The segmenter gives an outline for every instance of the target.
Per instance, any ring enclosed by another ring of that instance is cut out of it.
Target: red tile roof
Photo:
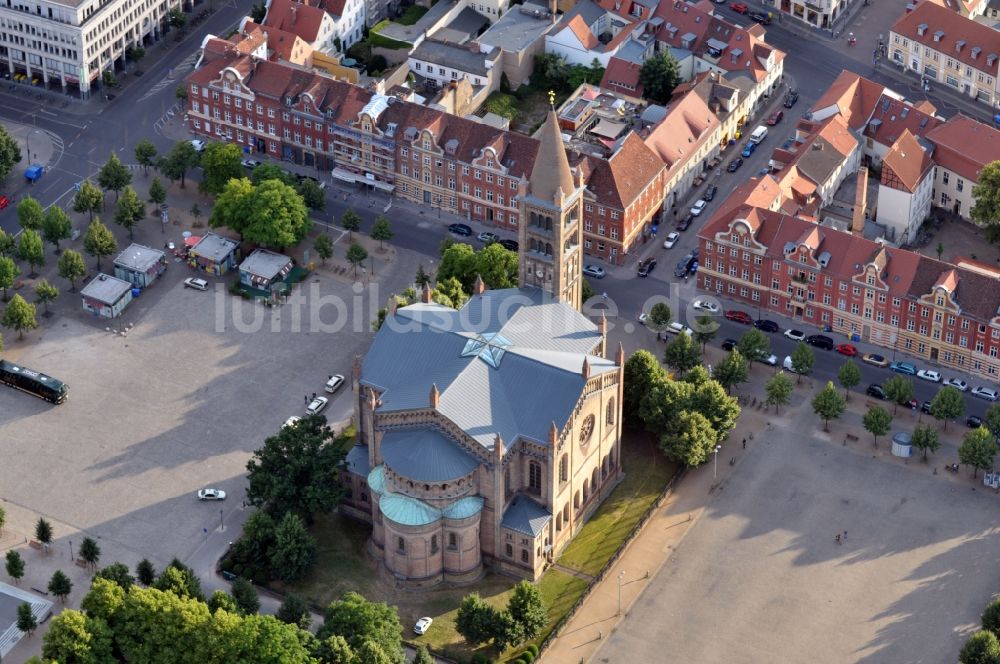
[[[883,159],[883,163],[880,183],[891,188],[901,188],[910,193],[915,193],[922,182],[934,165],[930,156],[913,135],[905,128],[902,135],[894,143]]]
[[[296,35],[300,37],[311,44],[317,40],[323,20],[328,15],[321,9],[310,6],[294,0],[271,0],[263,25],[268,28],[274,27]]]
[[[944,121],[911,105],[906,101],[897,99],[887,94],[883,94],[863,131],[864,135],[884,145],[890,145],[898,139],[905,130],[916,136],[924,136]]]
[[[833,112],[840,113],[851,129],[860,130],[875,110],[881,97],[884,93],[885,87],[848,70],[843,70],[810,110],[814,117],[825,119],[818,114],[825,109],[834,108]]]
[[[926,138],[935,145],[934,159],[937,164],[973,182],[977,182],[980,170],[987,164],[1000,158],[1000,131],[990,126],[963,115],[956,115],[927,134]]]
[[[1000,32],[932,2],[919,2],[913,11],[903,14],[890,31],[974,68],[996,76],[1000,65]],[[946,66],[943,61],[939,66]]]
[[[568,21],[566,25],[559,31],[567,30],[571,31],[577,38],[584,48],[591,50],[598,48],[602,45],[584,21],[582,17],[578,14]]]
[[[643,137],[646,144],[670,169],[671,173],[682,166],[712,134],[720,122],[699,95],[688,92],[684,97],[674,101],[667,114],[657,125],[645,131]]]
[[[650,182],[661,179],[667,168],[658,157],[642,140],[634,131],[629,133],[617,151],[607,162],[613,179],[614,196],[617,200],[618,207],[625,209],[635,201]]]
[[[599,87],[615,93],[638,98],[642,98],[643,87],[639,80],[641,65],[615,57],[611,57]]]

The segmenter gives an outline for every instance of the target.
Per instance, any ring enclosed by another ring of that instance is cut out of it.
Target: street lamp
[[[223,509],[220,509],[220,531],[224,531],[224,522],[223,517],[224,519],[224,513]]]
[[[26,135],[26,148],[28,161],[30,166],[32,159],[32,154],[30,148],[30,138],[33,133],[41,131],[36,128],[32,128]],[[33,123],[34,125],[34,116],[32,116]]]
[[[70,558],[71,562],[72,562],[74,558],[73,555],[73,551],[72,542],[70,539],[69,544],[70,554]]]
[[[622,582],[625,575],[625,571],[623,569],[618,576],[618,608],[617,615],[621,615],[621,594]]]
[[[714,453],[714,464],[713,479],[717,479],[717,459],[718,453],[721,449],[721,445],[716,445],[713,451]]]

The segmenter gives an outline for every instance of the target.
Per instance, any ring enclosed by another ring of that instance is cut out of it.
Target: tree
[[[2,289],[4,302],[8,301],[7,293],[7,289],[12,287],[20,271],[13,259],[5,256],[0,256],[0,289]]]
[[[211,228],[226,227],[238,233],[242,241],[253,202],[254,186],[246,177],[237,179],[231,179],[225,186],[222,192],[217,198],[208,222]]]
[[[432,297],[434,302],[456,309],[461,308],[468,300],[469,296],[463,289],[461,282],[454,278],[438,281],[435,285]]]
[[[1000,641],[993,632],[982,630],[973,634],[963,646],[959,655],[959,664],[1000,664]]]
[[[35,527],[35,539],[42,544],[47,544],[51,543],[53,535],[53,530],[51,524],[43,518],[39,518]]]
[[[6,179],[15,165],[19,163],[23,157],[17,143],[4,126],[0,125],[0,182]]]
[[[127,186],[116,207],[115,222],[129,231],[129,239],[133,240],[134,227],[143,219],[146,213],[145,205],[131,186]]]
[[[102,209],[104,196],[102,191],[87,178],[80,185],[79,189],[74,196],[73,203],[73,210],[81,214],[85,213],[89,214],[89,220],[93,222],[94,214]]]
[[[297,594],[289,593],[275,614],[277,619],[288,624],[296,625],[303,629],[308,629],[312,621],[311,613],[306,603]]]
[[[255,451],[247,465],[249,485],[246,496],[251,505],[263,507],[273,515],[281,515],[291,511],[311,521],[315,514],[331,512],[342,499],[344,491],[338,480],[338,467],[344,456],[343,450],[332,441],[332,434],[321,415],[302,418],[295,427],[282,427],[275,435],[265,439],[263,447]]]
[[[157,150],[154,144],[149,139],[141,139],[136,145],[134,149],[134,153],[137,163],[143,167],[144,171],[144,175],[148,176],[148,168],[156,163]]]
[[[354,276],[357,277],[357,267],[368,258],[368,253],[360,244],[352,242],[348,248],[346,254],[346,259],[354,266]]]
[[[651,307],[647,321],[647,326],[658,333],[663,332],[672,321],[672,313],[667,303],[663,302],[658,302]],[[685,333],[678,336],[687,336]]]
[[[663,51],[646,60],[639,71],[639,80],[643,88],[643,96],[661,104],[666,104],[674,89],[681,79],[677,60],[668,51]]]
[[[887,398],[893,402],[893,414],[895,414],[899,404],[907,404],[913,399],[914,391],[913,385],[911,381],[899,375],[895,375],[884,381],[883,388]]]
[[[873,446],[877,446],[877,438],[888,433],[890,429],[893,416],[884,408],[880,406],[873,406],[864,414],[862,422],[865,430],[873,435]]]
[[[914,430],[911,439],[912,446],[923,451],[923,460],[926,461],[928,452],[935,452],[940,448],[939,435],[937,430],[930,426],[926,425],[918,425]]]
[[[18,607],[16,625],[21,632],[31,635],[37,627],[37,621],[33,614],[30,602],[22,602]]]
[[[434,664],[435,660],[430,654],[426,646],[421,643],[417,648],[412,664]]]
[[[97,263],[96,270],[101,271],[101,258],[112,254],[116,252],[118,248],[117,242],[112,233],[99,219],[93,219],[84,235],[84,248],[87,253],[97,258]]]
[[[930,414],[936,419],[943,421],[946,430],[948,421],[959,418],[965,413],[965,402],[962,393],[956,388],[952,386],[944,386],[934,397],[931,402]]]
[[[860,383],[862,379],[862,373],[856,363],[849,358],[838,370],[838,380],[840,384],[844,389],[844,399],[849,401],[849,390]]]
[[[768,407],[774,406],[777,414],[780,407],[786,405],[790,402],[790,396],[793,388],[793,384],[785,372],[780,372],[773,375],[765,384],[765,391],[767,395],[766,403]]]
[[[154,583],[156,576],[155,568],[149,560],[144,558],[136,565],[136,577],[139,582],[146,586],[150,586]]]
[[[342,216],[341,221],[343,228],[349,232],[349,243],[353,243],[352,233],[360,231],[361,218],[354,212],[352,208],[348,208]]]
[[[71,593],[73,585],[70,579],[62,571],[57,569],[52,576],[47,587],[48,591],[53,595],[57,597],[64,603],[69,594]]]
[[[970,215],[974,221],[987,226],[996,225],[1000,220],[1000,161],[993,161],[982,168],[978,177],[978,183],[972,187],[972,195],[975,202],[970,211]]]
[[[811,348],[804,343],[799,342],[794,349],[791,355],[792,367],[797,375],[796,381],[797,385],[803,375],[811,372],[815,362],[815,357]]]
[[[195,221],[193,226],[197,227],[200,225],[198,220],[202,214],[201,210],[197,203],[193,203],[191,209],[190,207],[189,213]]]
[[[158,161],[158,170],[166,177],[172,181],[180,181],[181,188],[185,187],[186,172],[198,165],[200,158],[199,154],[189,140],[183,140],[175,143],[167,154]]]
[[[471,272],[465,278],[461,279],[463,286],[467,286],[467,292],[471,292],[477,274],[487,287],[491,289],[503,289],[517,286],[518,264],[517,254],[508,250],[498,243],[491,243],[474,254]]]
[[[767,335],[757,329],[752,328],[743,334],[737,344],[737,348],[741,354],[751,366],[754,360],[765,359],[770,355],[770,341]]]
[[[130,574],[129,569],[124,563],[116,562],[100,570],[95,574],[95,579],[104,579],[113,582],[124,591],[128,591],[135,583],[135,578]],[[99,559],[100,550],[98,549],[97,554]],[[81,546],[81,557],[83,557],[82,548]],[[98,561],[95,559],[94,564]]]
[[[664,352],[664,363],[679,373],[683,373],[701,364],[701,356],[699,348],[691,336],[683,332],[676,335],[674,339],[666,345]]]
[[[118,201],[119,193],[132,182],[132,174],[124,165],[115,153],[111,153],[107,162],[103,165],[98,174],[96,179],[98,184],[102,189],[114,191],[116,195],[116,201]]]
[[[75,281],[86,274],[86,267],[82,256],[77,252],[68,248],[60,257],[57,265],[58,271],[58,275],[63,278],[68,279],[71,283],[71,287],[70,292],[76,292]]]
[[[333,244],[329,235],[321,234],[315,238],[313,248],[319,256],[324,264],[333,254]]]
[[[249,199],[246,221],[242,234],[246,240],[268,247],[282,248],[296,244],[304,239],[311,228],[311,219],[300,195],[291,187],[277,180],[267,180],[254,187]]]
[[[520,627],[523,639],[533,639],[540,633],[547,621],[547,610],[537,586],[523,579],[514,587],[514,593],[508,601],[507,610],[514,620]]]
[[[383,215],[379,215],[375,220],[371,232],[371,237],[380,242],[380,251],[384,250],[384,241],[390,240],[394,235],[389,220]]]
[[[13,236],[0,229],[0,257],[9,257],[13,256],[16,243]],[[0,130],[2,130],[2,125],[0,125]]]
[[[432,279],[431,278],[424,269],[422,264],[420,264],[414,278],[414,283],[417,289],[422,289],[426,286],[431,283]]]
[[[975,477],[978,470],[988,470],[992,467],[997,448],[992,435],[986,427],[980,427],[965,434],[962,444],[958,447],[958,454],[961,463],[973,467]]]
[[[48,306],[49,302],[53,301],[59,296],[59,289],[43,278],[37,282],[34,288],[37,302],[42,303],[44,307],[44,315],[49,316]]]
[[[60,241],[70,238],[72,231],[72,221],[63,209],[56,205],[52,205],[46,211],[42,222],[41,231],[44,240],[55,245],[55,254],[60,255]]]
[[[480,597],[476,591],[463,598],[456,617],[456,631],[471,644],[481,644],[490,641],[494,635],[494,628],[499,612]]]
[[[982,628],[995,634],[1000,634],[1000,598],[994,598],[986,608],[981,617]]]
[[[846,405],[845,398],[835,388],[832,381],[828,381],[827,385],[815,395],[812,401],[812,405],[816,414],[824,420],[824,430],[828,432],[828,424],[829,420],[838,418],[843,414]]]
[[[713,378],[719,382],[726,390],[728,394],[731,388],[747,380],[749,370],[747,361],[738,349],[734,349],[725,359],[716,366],[713,372]]]
[[[716,380],[710,378],[706,370],[702,367],[695,367],[684,376],[683,382],[693,387],[687,395],[684,408],[701,413],[710,423],[716,435],[716,443],[723,442],[733,428],[741,412],[737,398],[728,395],[720,383]]]
[[[17,206],[17,215],[21,228],[27,230],[40,230],[44,216],[44,208],[35,198],[25,195]]]
[[[153,587],[160,591],[173,593],[179,597],[185,597],[203,601],[204,596],[198,576],[188,567],[175,558],[174,558],[157,578]]]
[[[17,257],[29,264],[31,270],[29,274],[29,278],[36,277],[35,267],[44,265],[45,259],[44,244],[42,238],[36,231],[29,229],[25,229],[21,233],[17,249]]]
[[[307,208],[314,210],[321,211],[325,209],[325,190],[313,178],[304,178],[297,183],[295,188],[303,200]]]
[[[187,16],[181,9],[176,8],[170,10],[167,14],[167,21],[171,28],[172,27],[178,29],[178,35],[177,40],[180,41],[180,36],[187,22]]]
[[[242,615],[251,615],[257,613],[260,607],[259,599],[256,590],[250,582],[242,577],[238,577],[232,584],[231,591],[232,597],[235,603]]]
[[[66,610],[54,618],[48,632],[44,635],[42,653],[46,661],[55,662],[74,662],[78,664],[96,664],[116,661],[113,651],[114,634],[105,619],[88,615],[80,611]]]
[[[278,523],[274,533],[275,541],[271,556],[270,563],[272,575],[284,582],[294,581],[300,579],[315,561],[317,554],[316,542],[306,529],[303,520],[296,513],[288,512]]]
[[[18,338],[23,339],[24,332],[34,329],[38,326],[35,307],[23,299],[19,294],[15,294],[11,299],[5,308],[0,322],[3,326],[17,331],[19,335]]]
[[[89,537],[85,537],[80,544],[79,553],[80,558],[93,567],[98,563],[100,557],[101,551],[99,546],[95,540]]]
[[[648,394],[653,383],[663,377],[663,371],[655,357],[647,350],[638,350],[629,357],[626,361],[624,369],[623,402],[623,418],[626,423],[633,423],[638,419],[640,407],[644,396]]]
[[[220,194],[230,179],[240,179],[246,176],[242,163],[242,154],[239,146],[231,143],[217,142],[211,142],[205,147],[200,160],[203,176],[198,186],[200,191],[214,195]]]
[[[14,580],[15,585],[19,584],[21,578],[23,578],[25,570],[25,563],[18,551],[11,549],[6,552],[6,561],[5,566],[7,574]]]
[[[688,466],[696,466],[705,462],[714,449],[717,440],[715,432],[707,418],[699,412],[693,411],[682,411],[674,418],[666,432],[660,437],[659,445],[666,455]]]
[[[150,183],[149,190],[149,201],[157,205],[158,209],[166,200],[167,193],[158,176],[154,176]]]
[[[317,636],[322,642],[334,635],[342,636],[354,651],[360,650],[363,643],[369,641],[376,643],[390,660],[391,664],[402,664],[404,660],[401,635],[402,629],[396,609],[385,604],[370,602],[357,593],[348,592],[339,600],[330,604],[326,610],[324,623],[317,632]]]
[[[217,589],[208,597],[207,604],[210,612],[214,614],[221,609],[231,614],[238,615],[243,615],[236,601],[230,594],[223,590]],[[253,591],[252,585],[250,590]]]
[[[701,352],[704,353],[706,344],[712,341],[715,337],[720,327],[718,323],[705,314],[696,319],[693,329],[693,339],[701,345]]]

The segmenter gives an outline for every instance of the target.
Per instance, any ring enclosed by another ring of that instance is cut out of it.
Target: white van
[[[759,144],[767,137],[768,131],[766,127],[767,126],[759,125],[753,132],[750,136],[749,140],[755,144]]]

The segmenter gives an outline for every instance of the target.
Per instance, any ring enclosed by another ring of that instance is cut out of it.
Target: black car
[[[456,223],[448,226],[448,231],[456,235],[465,236],[467,237],[472,236],[473,232],[471,227],[464,224]]]
[[[644,260],[639,263],[638,268],[638,277],[647,277],[651,271],[652,272],[655,267],[657,263],[655,259],[651,257]]]
[[[823,335],[810,335],[805,340],[806,343],[812,346],[827,350],[832,350],[834,346],[834,343],[832,339]]]
[[[770,17],[766,14],[762,13],[752,13],[748,16],[753,21],[762,25],[770,25],[771,21]]]
[[[978,416],[974,416],[967,417],[966,423],[967,427],[974,429],[979,428],[983,423],[982,419]]]
[[[736,340],[731,339],[727,339],[722,342],[722,349],[729,352],[735,349],[738,343]]]
[[[930,401],[924,401],[921,405],[921,412],[925,414],[931,414],[931,409],[932,405]]]
[[[694,219],[693,215],[689,214],[677,222],[676,229],[679,231],[686,231],[691,225]]]
[[[866,394],[869,396],[882,400],[886,400],[886,394],[882,386],[878,384],[872,384],[867,387]]]
[[[754,327],[762,331],[770,333],[777,333],[780,329],[778,325],[774,321],[762,319],[754,322]]]
[[[717,193],[718,189],[717,185],[712,185],[707,188],[702,197],[703,200],[708,201],[712,201]]]
[[[692,252],[679,261],[674,272],[675,277],[679,278],[683,278],[692,271],[697,260],[697,255]]]
[[[743,164],[743,158],[738,157],[729,162],[727,168],[727,172],[732,173],[736,172]]]
[[[505,248],[513,252],[517,252],[519,248],[518,242],[513,240],[507,239],[502,239],[497,243]]]
[[[784,103],[784,107],[789,109],[793,107],[798,100],[799,96],[797,91],[793,90],[788,92],[785,99]]]

